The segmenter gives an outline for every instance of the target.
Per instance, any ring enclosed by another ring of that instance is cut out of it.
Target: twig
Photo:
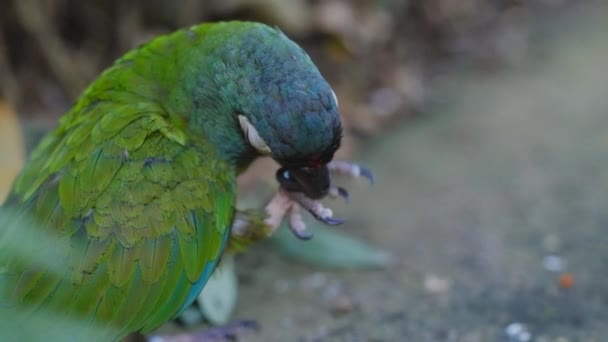
[[[14,2],[17,15],[21,23],[27,32],[33,36],[49,66],[50,70],[68,94],[74,99],[80,93],[86,84],[87,77],[83,71],[82,66],[75,62],[68,52],[52,24],[48,20],[49,16],[44,13],[44,9],[39,2],[31,0],[20,0]]]
[[[10,102],[15,105],[20,97],[21,92],[16,78],[12,70],[8,56],[8,52],[2,28],[0,26],[0,75],[3,75],[0,86],[1,90],[1,95]]]

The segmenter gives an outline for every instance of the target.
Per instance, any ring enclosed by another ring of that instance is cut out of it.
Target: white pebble
[[[448,277],[444,277],[434,274],[426,274],[424,280],[424,286],[426,290],[430,293],[435,294],[443,293],[447,292],[450,288],[452,283],[451,279]]]
[[[506,332],[507,336],[512,337],[519,335],[521,332],[525,330],[525,328],[523,324],[516,322],[514,322],[510,324],[505,328],[505,334]]]
[[[514,322],[510,324],[505,328],[505,333],[509,338],[510,341],[517,342],[529,342],[532,338],[532,334],[524,324],[518,322]]]
[[[548,271],[553,272],[561,272],[565,269],[566,263],[565,259],[559,256],[553,255],[548,255],[543,258],[542,263],[543,267]]]

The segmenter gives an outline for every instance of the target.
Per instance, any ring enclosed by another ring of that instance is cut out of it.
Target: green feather
[[[139,256],[140,252],[139,246],[135,247],[126,247],[119,245],[114,248],[112,253],[108,262],[109,276],[110,281],[113,286],[122,287],[130,280],[131,280],[135,271],[137,265],[136,262]]]

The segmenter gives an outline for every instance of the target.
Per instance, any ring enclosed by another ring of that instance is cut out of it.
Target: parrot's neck
[[[219,157],[235,167],[238,170],[243,170],[249,166],[259,155],[243,138],[240,128],[233,123],[230,115],[220,114],[215,117],[215,121],[207,116],[208,112],[206,110],[204,115],[194,115],[190,122],[196,131],[201,132],[210,141],[212,145],[216,147]],[[208,123],[203,125],[203,121]],[[217,114],[212,112],[211,114]]]
[[[237,119],[237,114],[228,110],[221,105],[206,104],[199,108],[195,108],[190,120],[190,126],[194,131],[204,135],[218,151],[218,156],[226,161],[230,164],[235,166],[237,170],[242,170],[248,167],[259,155],[251,145],[246,142],[239,127]]]
[[[180,113],[185,116],[190,129],[196,134],[202,135],[218,150],[218,156],[234,166],[239,170],[246,168],[259,154],[246,140],[238,122],[239,109],[238,96],[232,92],[231,81],[218,81],[218,75],[226,77],[226,71],[217,69],[214,65],[218,62],[211,56],[199,56],[199,58],[189,60],[182,77],[180,86],[173,89],[177,90],[171,96],[170,101],[178,106]]]

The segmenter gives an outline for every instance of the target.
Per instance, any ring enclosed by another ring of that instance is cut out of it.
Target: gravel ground
[[[484,73],[460,70],[437,78],[434,97],[442,100],[426,115],[373,144],[360,158],[375,169],[379,180],[375,188],[354,185],[352,203],[339,209],[351,220],[344,228],[392,253],[396,265],[381,271],[343,271],[321,270],[282,260],[262,246],[251,252],[240,264],[242,285],[236,317],[257,319],[263,330],[245,341],[603,341],[608,334],[608,271],[608,234],[604,234],[608,203],[608,69],[605,62],[608,55],[608,5],[599,5],[552,24],[549,39],[540,39],[535,57],[517,64],[507,71]]]

